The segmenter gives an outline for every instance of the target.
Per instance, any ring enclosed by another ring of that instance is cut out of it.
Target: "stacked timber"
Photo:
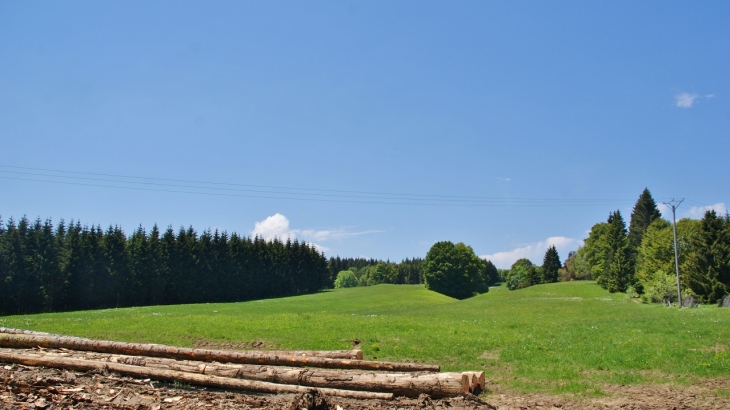
[[[265,393],[298,393],[314,388],[329,396],[365,399],[391,399],[395,396],[417,397],[423,393],[435,398],[450,397],[469,392],[477,395],[485,388],[484,372],[439,372],[439,366],[411,363],[364,361],[361,350],[325,351],[268,351],[252,350],[244,351],[195,349],[153,344],[127,343],[95,340],[14,329],[0,328],[0,363],[15,363],[30,366],[41,366],[81,371],[97,370],[115,372],[127,376]]]

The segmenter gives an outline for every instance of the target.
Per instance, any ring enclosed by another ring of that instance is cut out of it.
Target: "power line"
[[[84,185],[70,183],[67,179],[93,181],[122,184],[139,185],[205,190],[260,193],[281,195],[318,196],[337,198],[374,199],[413,201],[464,202],[473,204],[490,203],[499,203],[514,204],[518,202],[545,202],[569,205],[588,204],[612,204],[618,202],[631,202],[626,200],[604,199],[529,198],[520,197],[514,198],[501,198],[478,196],[466,196],[431,194],[401,193],[366,191],[306,188],[278,186],[200,181],[177,179],[84,172],[42,168],[23,167],[0,165],[0,168],[7,168],[58,173],[62,175],[28,172],[1,170],[0,173],[60,179],[66,184],[77,185]],[[5,179],[14,179],[41,182],[59,183],[62,181],[48,180],[41,180],[30,178],[15,178],[5,177]],[[123,178],[128,180],[100,178],[95,177]],[[93,186],[103,186],[98,184],[86,184]],[[120,186],[105,186],[115,188]],[[188,193],[201,193],[199,192],[184,192]],[[233,187],[246,187],[245,189]],[[166,192],[171,190],[160,190]]]
[[[477,196],[385,192],[292,187],[288,186],[263,185],[193,180],[74,171],[56,169],[12,166],[0,164],[0,179],[103,188],[218,196],[304,201],[371,204],[441,206],[482,207],[513,206],[551,206],[570,207],[629,204],[634,201],[618,199],[552,198],[528,198],[524,197],[504,198]],[[700,205],[699,202],[687,200]]]
[[[404,205],[434,206],[487,207],[510,206],[588,206],[585,204],[555,203],[551,204],[546,204],[530,202],[526,203],[504,201],[499,203],[449,203],[427,202],[402,202],[366,200],[341,200],[335,199],[301,198],[282,196],[275,196],[253,195],[225,193],[197,191],[192,191],[126,186],[122,186],[63,181],[54,181],[25,178],[10,177],[0,176],[0,179],[25,181],[69,185],[107,188],[131,190],[157,192],[161,192],[191,194],[215,196],[236,197],[287,200],[344,203],[369,204]],[[590,205],[604,205],[599,203]]]
[[[72,176],[62,176],[49,174],[30,172],[8,171],[0,170],[0,173],[19,175],[25,175],[55,178],[60,178],[76,180],[93,181],[153,186],[182,188],[203,189],[219,191],[247,192],[273,194],[292,195],[324,197],[343,198],[372,199],[400,200],[409,201],[472,202],[478,203],[489,202],[507,202],[524,201],[524,199],[505,199],[501,198],[481,199],[468,199],[476,197],[465,197],[461,199],[454,197],[443,198],[436,196],[432,198],[411,198],[400,195],[386,196],[386,194],[374,195],[324,194],[326,193],[303,193],[292,191],[292,192],[256,189],[225,188],[178,184],[170,184],[150,182],[122,181],[112,179]],[[535,199],[535,201],[554,201],[573,202],[573,200],[560,199],[552,200],[547,200]],[[52,180],[44,180],[30,179],[26,178],[25,180],[43,182],[59,182]]]

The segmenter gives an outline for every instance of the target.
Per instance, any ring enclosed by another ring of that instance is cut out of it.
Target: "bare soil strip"
[[[0,364],[0,409],[136,409],[145,410],[168,409],[307,409],[311,410],[440,409],[480,410],[485,409],[706,409],[730,409],[729,379],[705,379],[690,386],[662,385],[627,386],[602,386],[608,397],[592,398],[576,398],[538,394],[517,394],[513,392],[491,392],[478,398],[469,394],[435,401],[426,395],[416,398],[397,398],[391,401],[377,400],[358,400],[324,396],[314,390],[299,394],[257,395],[207,388],[194,388],[180,384],[170,384],[130,378],[98,371],[78,372],[13,365]]]
[[[257,395],[207,388],[195,388],[181,384],[158,383],[150,380],[130,378],[100,371],[80,372],[15,365],[0,364],[0,379],[2,383],[0,397],[0,409],[133,409],[147,410],[170,409],[284,409],[334,410],[343,409],[455,409],[494,409],[471,394],[433,401],[426,395],[416,398],[397,398],[393,400],[360,400],[327,396],[314,389],[297,394]]]

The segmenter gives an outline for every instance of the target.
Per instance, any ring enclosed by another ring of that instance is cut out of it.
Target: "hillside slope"
[[[444,370],[484,369],[494,385],[521,391],[568,392],[599,395],[605,385],[650,383],[670,380],[674,383],[691,383],[699,378],[730,376],[728,348],[730,337],[730,310],[707,306],[681,310],[627,301],[623,294],[610,294],[591,282],[570,282],[536,286],[516,291],[494,288],[488,293],[466,300],[458,301],[427,290],[421,286],[385,285],[363,288],[341,289],[303,296],[226,304],[162,306],[8,317],[0,318],[0,326],[16,327],[96,338],[162,343],[186,346],[209,346],[315,349],[345,349],[355,340],[360,342],[366,357],[384,360],[414,360],[441,364]]]

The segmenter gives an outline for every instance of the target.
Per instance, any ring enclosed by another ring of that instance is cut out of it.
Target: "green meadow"
[[[441,365],[443,371],[484,370],[491,386],[516,392],[573,393],[581,395],[601,395],[605,384],[690,383],[701,378],[730,377],[730,310],[709,306],[682,310],[627,300],[624,294],[610,294],[592,282],[567,282],[541,285],[515,291],[493,287],[488,293],[460,301],[426,290],[422,285],[390,285],[332,290],[310,295],[235,303],[160,306],[20,316],[0,317],[0,326],[21,328],[93,338],[192,346],[200,343],[217,344],[262,342],[270,349],[347,349],[358,339],[367,359],[394,361],[412,360]]]

